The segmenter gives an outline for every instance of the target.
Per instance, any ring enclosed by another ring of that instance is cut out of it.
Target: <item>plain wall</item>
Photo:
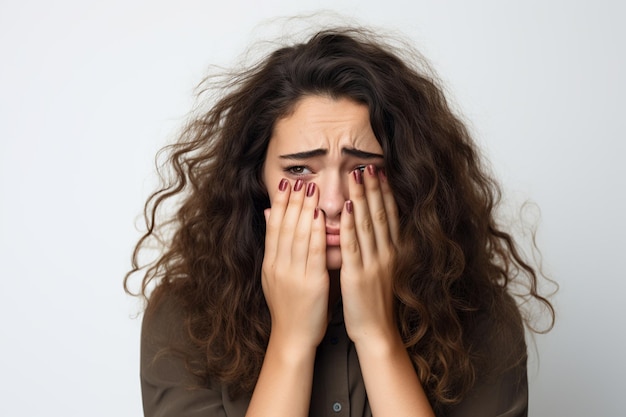
[[[562,286],[554,300],[559,316],[553,332],[536,338],[539,361],[534,353],[530,368],[530,409],[533,416],[620,416],[624,413],[618,406],[626,372],[624,238],[626,230],[625,163],[626,34],[623,3],[615,1],[325,1],[185,1],[111,0],[106,2],[7,0],[0,2],[0,364],[0,416],[139,416],[141,409],[138,374],[139,302],[124,294],[121,280],[129,267],[131,250],[139,234],[134,225],[155,182],[153,163],[155,152],[173,137],[193,103],[193,90],[211,64],[230,65],[255,38],[254,29],[263,19],[329,8],[371,24],[404,33],[427,56],[446,84],[453,104],[462,112],[505,187],[511,207],[529,199],[542,209],[538,235],[545,271]]]

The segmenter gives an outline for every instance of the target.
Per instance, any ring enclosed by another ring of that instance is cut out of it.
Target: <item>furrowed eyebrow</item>
[[[354,148],[342,148],[342,154],[345,154],[363,159],[382,159],[384,155],[380,154],[372,153],[364,151]]]
[[[326,155],[329,152],[325,149],[313,149],[315,150],[306,151],[290,154],[280,155],[279,158],[284,159],[304,160],[315,157]],[[382,159],[384,155],[364,151],[354,148],[347,148],[343,147],[342,150],[342,154],[347,155],[353,156],[362,159]]]
[[[288,159],[303,160],[319,156],[327,155],[327,150],[323,149],[315,149],[313,150],[307,151],[290,154],[280,155],[279,158],[284,159]]]

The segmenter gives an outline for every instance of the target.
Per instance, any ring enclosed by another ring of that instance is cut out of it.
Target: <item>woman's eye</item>
[[[359,170],[363,173],[365,170],[367,165],[359,165],[357,166],[356,166],[354,170]]]
[[[304,166],[293,166],[285,168],[285,171],[291,174],[296,175],[307,175],[312,173],[311,170]]]

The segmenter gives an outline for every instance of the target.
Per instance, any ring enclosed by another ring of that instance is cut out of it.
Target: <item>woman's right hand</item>
[[[324,213],[317,208],[319,197],[319,191],[314,183],[304,184],[302,180],[297,180],[292,187],[288,180],[283,179],[279,185],[279,190],[274,196],[271,209],[265,209],[266,228],[265,251],[262,269],[262,286],[271,317],[271,340],[284,348],[300,351],[317,347],[324,336],[328,321],[328,306],[329,278],[326,266],[326,241]]]

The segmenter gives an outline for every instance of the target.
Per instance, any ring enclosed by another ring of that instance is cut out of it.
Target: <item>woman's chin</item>
[[[327,247],[326,254],[326,261],[328,271],[336,270],[340,270],[342,265],[342,260],[340,247],[336,246],[337,247]]]

